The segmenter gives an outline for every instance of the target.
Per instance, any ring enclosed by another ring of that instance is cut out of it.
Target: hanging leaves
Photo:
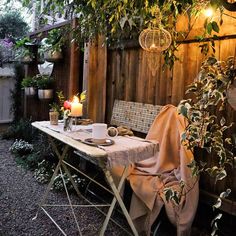
[[[231,137],[225,137],[225,131],[231,128],[233,124],[228,124],[225,118],[220,111],[221,109],[225,109],[226,96],[225,92],[234,77],[232,70],[234,70],[234,66],[229,61],[223,62],[219,62],[213,57],[209,57],[202,65],[197,81],[190,85],[186,93],[191,95],[192,99],[185,100],[181,101],[178,107],[178,111],[185,117],[187,118],[189,123],[185,131],[181,136],[182,143],[192,150],[197,147],[204,149],[210,154],[216,158],[218,165],[211,166],[209,165],[202,165],[196,162],[192,162],[189,166],[193,175],[198,175],[200,172],[205,171],[217,182],[223,179],[227,176],[226,165],[230,165],[233,166],[234,159],[234,155],[232,151],[233,145]]]

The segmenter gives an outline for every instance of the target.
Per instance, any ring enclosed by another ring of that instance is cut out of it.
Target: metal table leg
[[[124,170],[119,183],[118,188],[117,188],[115,184],[112,176],[110,172],[107,168],[103,166],[102,168],[105,174],[107,180],[114,194],[114,198],[113,199],[110,207],[107,214],[106,218],[104,222],[101,230],[99,235],[102,236],[104,235],[106,229],[112,213],[114,209],[117,200],[130,226],[132,231],[135,236],[138,236],[138,233],[128,212],[120,195],[120,191],[124,183],[126,176],[127,176],[128,166],[126,166]]]

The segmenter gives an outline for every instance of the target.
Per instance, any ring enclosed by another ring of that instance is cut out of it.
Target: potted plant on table
[[[39,54],[42,55],[43,53],[45,61],[54,62],[60,60],[63,58],[62,51],[62,45],[64,44],[64,40],[62,36],[62,32],[61,29],[54,29],[50,31],[49,31],[47,37],[42,39],[41,42],[41,46],[39,49]]]
[[[36,93],[36,81],[34,77],[30,77],[28,76],[24,78],[23,79],[21,83],[21,84],[24,89],[25,95],[28,96],[34,96]]]
[[[53,93],[54,79],[51,77],[47,75],[43,75],[37,74],[39,75],[36,75],[37,86],[38,90],[38,95],[39,99],[52,99],[53,97]]]
[[[49,114],[50,124],[53,125],[58,125],[58,120],[60,112],[60,107],[57,103],[53,102],[55,103],[50,104],[51,110],[50,108]]]

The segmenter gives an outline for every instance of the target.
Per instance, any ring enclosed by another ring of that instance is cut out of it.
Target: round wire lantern
[[[171,35],[167,30],[161,29],[146,29],[142,31],[139,36],[139,43],[142,48],[147,51],[152,52],[161,52],[165,50],[170,46],[172,39],[171,40]]]

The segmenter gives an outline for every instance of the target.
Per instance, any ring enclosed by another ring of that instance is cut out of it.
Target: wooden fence
[[[176,61],[172,70],[167,69],[163,71],[163,57],[158,54],[147,53],[138,46],[132,44],[124,49],[116,49],[108,48],[103,45],[103,40],[100,35],[94,43],[85,45],[84,54],[76,49],[76,45],[66,47],[64,53],[64,60],[54,66],[53,76],[57,80],[56,90],[62,90],[67,98],[76,93],[85,89],[87,90],[87,100],[85,105],[84,114],[96,122],[110,122],[112,108],[115,99],[163,105],[170,103],[176,105],[185,97],[185,92],[188,85],[195,79],[199,72],[202,61],[207,57],[200,53],[199,44],[194,38],[195,34],[200,34],[202,31],[203,18],[199,18],[199,22],[195,24],[185,41],[179,43],[177,55],[179,61]],[[216,41],[216,57],[220,60],[225,60],[230,56],[236,56],[236,28],[235,19],[224,15],[219,40]],[[236,198],[236,173],[234,168],[228,177],[223,181],[215,185],[213,180],[205,176],[202,182],[203,189],[208,190],[214,193],[219,193],[229,187],[233,190],[230,197],[234,202],[229,201],[224,209],[232,209],[235,214],[236,210],[235,202]],[[26,117],[33,114],[33,118],[39,120],[48,119],[49,102],[44,103],[34,98],[26,100]],[[177,29],[187,30],[188,22],[184,15],[179,21]],[[229,106],[227,115],[229,121],[236,121],[236,114]],[[28,69],[30,75],[37,73],[36,65],[31,65]],[[234,17],[236,13],[226,13]]]

